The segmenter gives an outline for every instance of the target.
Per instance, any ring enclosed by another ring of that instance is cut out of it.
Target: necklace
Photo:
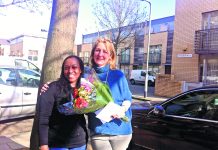
[[[103,81],[106,85],[107,83],[107,81],[110,68],[107,72],[106,77],[106,79],[107,80]]]

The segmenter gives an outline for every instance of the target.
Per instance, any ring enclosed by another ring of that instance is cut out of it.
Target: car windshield
[[[218,116],[215,116],[216,110],[218,113],[218,91],[200,91],[196,92],[193,92],[180,97],[173,100],[163,105],[166,113],[168,115],[174,115],[190,117],[208,119],[218,119]]]

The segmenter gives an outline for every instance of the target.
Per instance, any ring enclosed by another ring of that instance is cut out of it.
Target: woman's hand
[[[124,107],[121,107],[121,110],[119,114],[115,114],[111,116],[114,118],[120,119],[123,118],[125,115],[125,111],[126,111]]]
[[[49,149],[48,145],[42,145],[41,147],[40,145],[40,150],[49,150]]]
[[[125,117],[125,113],[129,108],[131,104],[131,102],[127,100],[124,100],[121,107],[121,111],[120,112],[122,113],[119,114],[115,114],[111,116],[114,118],[121,118]]]
[[[125,114],[125,113],[129,108],[131,104],[131,102],[127,100],[126,100],[124,101],[123,102],[121,108],[121,110],[119,114],[115,114],[111,116],[114,118],[115,120],[115,118],[123,120],[124,122],[128,122],[129,120],[129,119]]]
[[[40,95],[44,92],[46,92],[48,90],[49,86],[48,86],[50,82],[46,82],[48,83],[45,83],[42,87],[40,91]]]

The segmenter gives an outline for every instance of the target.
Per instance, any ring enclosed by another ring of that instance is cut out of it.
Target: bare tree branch
[[[10,2],[6,3],[1,0],[0,3],[0,7],[7,7],[13,5],[17,5],[17,4],[26,2],[26,0],[14,0]]]
[[[111,33],[111,37],[115,44],[114,45],[117,52],[120,46],[125,44],[126,47],[131,47],[131,44],[135,42],[131,41],[130,43],[129,39],[135,40],[135,36],[138,31],[136,31],[142,28],[140,27],[144,27],[144,23],[143,22],[147,21],[147,14],[145,10],[147,10],[142,6],[144,5],[140,6],[140,1],[138,0],[100,0],[99,2],[94,5],[94,10],[93,12],[97,19],[98,19],[99,23],[103,30],[106,30]]]
[[[27,10],[31,12],[39,12],[41,15],[44,7],[45,10],[45,8],[47,9],[51,9],[52,4],[52,0],[10,0],[12,1],[8,0],[0,0],[0,9],[5,8],[12,7],[10,6],[15,6],[22,9]]]

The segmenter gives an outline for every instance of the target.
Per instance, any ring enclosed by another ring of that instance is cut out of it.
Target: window
[[[90,55],[88,51],[84,52],[84,61],[83,59],[84,63],[88,63],[89,61],[89,59]]]
[[[38,51],[36,50],[29,50],[28,57],[29,60],[32,61],[38,61]]]
[[[218,11],[212,11],[214,12],[210,12],[204,13],[202,15],[202,22],[203,20],[202,25],[203,29],[209,29],[218,28]]]
[[[124,49],[122,49],[121,52],[121,61],[119,62],[124,63],[129,63],[130,61],[130,49],[126,48]]]
[[[161,57],[162,45],[153,45],[151,46],[150,46],[149,61],[149,63],[156,64],[160,64],[161,62]]]
[[[4,56],[4,48],[1,48],[1,44],[0,46],[0,56]]]
[[[138,65],[142,66],[144,61],[144,48],[142,47],[137,47],[136,49],[135,47],[134,56],[134,64],[138,64]]]
[[[187,94],[169,102],[170,103],[166,103],[164,107],[167,115],[174,115],[186,117],[197,118],[213,120],[218,120],[218,92],[212,91],[197,91],[199,92],[194,92]]]
[[[14,56],[21,57],[23,56],[23,53],[21,49],[17,50],[11,50],[10,52],[10,56]]]
[[[83,57],[83,53],[81,52],[79,52],[79,56],[80,58]]]

